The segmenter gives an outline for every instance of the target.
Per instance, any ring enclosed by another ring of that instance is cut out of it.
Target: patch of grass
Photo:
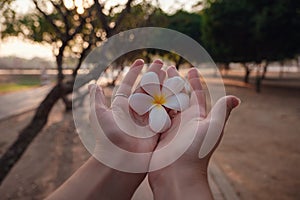
[[[21,76],[22,77],[18,77],[18,79],[13,82],[5,83],[0,83],[0,94],[14,92],[22,90],[25,90],[31,88],[36,87],[40,85],[40,81],[39,77],[35,77]]]
[[[23,85],[15,83],[1,83],[0,86],[0,94],[12,92],[14,92],[27,89],[38,86],[36,85]]]
[[[18,85],[27,86],[36,86],[40,84],[40,77],[38,76],[20,76],[16,81],[16,82]]]

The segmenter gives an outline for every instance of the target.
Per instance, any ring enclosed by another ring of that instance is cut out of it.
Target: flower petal
[[[177,94],[183,90],[185,83],[185,82],[181,77],[177,76],[170,78],[166,80],[163,84],[162,90],[162,94],[163,94],[167,97],[172,95]]]
[[[175,95],[170,96],[166,99],[166,103],[163,105],[166,106],[168,108],[179,111],[182,111],[189,107],[189,96],[187,94],[183,93],[180,93]]]
[[[159,79],[157,74],[153,72],[147,72],[142,76],[140,84],[143,89],[151,96],[158,95],[160,94],[160,84]]]
[[[153,102],[153,98],[150,96],[146,94],[142,93],[134,93],[136,94],[132,94],[129,98],[129,104],[132,109],[140,115],[142,115],[149,111],[153,105],[152,102]]]
[[[149,125],[151,129],[152,130],[157,133],[162,132],[169,128],[171,126],[171,122],[170,118],[168,114],[163,106],[156,106],[150,111],[149,118]]]

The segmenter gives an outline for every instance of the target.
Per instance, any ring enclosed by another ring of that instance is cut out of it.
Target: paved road
[[[0,120],[2,120],[22,113],[33,109],[37,107],[42,100],[43,100],[47,93],[51,90],[52,86],[44,86],[37,88],[23,91],[0,95]]]

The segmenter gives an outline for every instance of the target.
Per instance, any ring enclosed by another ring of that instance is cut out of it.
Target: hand
[[[147,170],[149,166],[155,165],[162,160],[168,160],[168,155],[174,155],[182,145],[180,144],[186,140],[192,143],[179,159],[162,169],[148,173],[149,177],[149,181],[154,194],[155,199],[207,199],[212,198],[207,180],[207,168],[209,159],[217,145],[214,140],[220,141],[225,122],[224,118],[221,114],[225,104],[227,107],[225,119],[227,119],[231,110],[239,104],[239,100],[235,97],[231,96],[225,97],[216,103],[208,116],[206,116],[205,96],[196,69],[192,69],[189,73],[189,81],[193,90],[189,108],[181,113],[176,114],[172,114],[174,117],[171,128],[165,133],[153,135],[153,132],[146,126],[142,127],[136,124],[138,122],[143,122],[146,116],[133,116],[134,121],[130,116],[128,101],[127,97],[131,94],[132,88],[144,64],[142,60],[137,60],[132,66],[117,92],[116,97],[112,104],[111,110],[105,106],[104,96],[100,88],[95,85],[89,86],[91,101],[91,123],[96,135],[96,145],[94,155],[61,186],[47,198],[49,199],[131,199],[132,196],[136,189],[146,176],[146,170],[141,173],[128,173],[116,170],[106,166],[107,163],[98,162],[94,157],[98,158],[108,157],[109,160],[114,160],[122,166],[132,162],[122,155],[122,151],[112,152],[111,140],[115,145],[133,153],[142,152],[148,152],[146,157],[135,157],[134,164],[145,166]],[[163,64],[160,60],[154,61],[149,70],[157,73],[161,82],[165,79],[166,73],[161,68]],[[167,149],[164,154],[157,153],[167,144],[172,141],[177,137],[182,139],[175,148]],[[138,138],[134,137],[129,131],[135,129],[148,136],[152,134],[152,137]],[[116,119],[119,115],[125,122],[126,127],[119,128]],[[172,67],[167,71],[169,77],[178,76],[176,69]],[[207,134],[208,127],[221,127],[220,131],[215,129]],[[183,123],[183,129],[179,125]],[[200,146],[200,154],[198,154]]]
[[[152,152],[157,144],[158,135],[146,138],[138,138],[118,127],[116,120],[117,115],[123,117],[129,128],[134,131],[138,129],[140,134],[154,134],[146,127],[141,127],[133,121],[127,120],[131,118],[128,109],[129,107],[127,98],[130,94],[136,79],[143,67],[144,63],[142,60],[137,60],[131,67],[118,90],[111,109],[107,108],[105,104],[105,98],[100,87],[93,85],[89,86],[91,106],[90,122],[96,136],[96,145],[93,156],[79,169],[66,182],[50,195],[48,199],[130,199],[137,188],[146,176]],[[162,62],[152,64],[149,70],[159,71],[162,66]],[[130,160],[131,156],[127,156],[138,152],[149,152],[144,156],[134,157],[134,160]],[[118,167],[123,167],[127,166],[128,172],[120,171]],[[136,173],[130,173],[133,166],[138,167]],[[111,163],[100,162],[102,158]]]
[[[140,59],[135,61],[126,75],[117,91],[111,107],[109,109],[105,104],[105,97],[101,88],[95,85],[91,85],[89,86],[91,102],[90,123],[96,135],[96,146],[94,155],[97,159],[98,156],[108,156],[104,154],[111,154],[112,148],[119,147],[129,152],[136,153],[143,153],[152,152],[156,146],[159,135],[154,134],[147,126],[139,126],[137,121],[142,121],[143,119],[137,117],[133,119],[130,114],[129,110],[128,97],[131,93],[132,89],[137,78],[142,69],[144,64],[143,60]],[[149,71],[157,71],[162,67],[162,63],[156,63],[154,62],[149,69]],[[148,166],[150,155],[148,159],[144,159],[143,164]],[[127,158],[123,156],[124,161],[127,162]],[[109,146],[108,144],[116,145],[114,146]],[[150,135],[152,137],[145,137]],[[115,157],[121,157],[120,155]]]
[[[164,168],[149,173],[149,182],[154,194],[155,199],[205,199],[213,199],[207,181],[207,167],[211,156],[221,139],[225,124],[232,109],[239,105],[239,101],[236,97],[228,96],[220,99],[215,105],[208,116],[206,116],[206,104],[204,92],[201,85],[197,69],[191,69],[188,74],[188,80],[193,90],[190,101],[190,107],[181,113],[177,114],[172,121],[172,127],[166,132],[161,135],[160,139],[155,151],[152,156],[150,166],[156,166],[164,162],[164,158],[174,157],[176,152],[185,145],[180,144],[191,141],[189,148],[184,152],[182,156],[170,165]],[[171,142],[176,137],[182,137],[181,142],[164,155],[158,152]],[[174,67],[170,67],[167,72],[168,77],[178,76],[178,73]],[[209,135],[206,135],[209,126],[217,127],[210,129]],[[226,105],[226,116],[221,115]],[[212,136],[217,137],[216,143],[212,142],[214,138],[209,138]],[[184,128],[180,128],[183,124]],[[200,146],[201,149],[199,154]],[[203,139],[207,137],[208,139]]]

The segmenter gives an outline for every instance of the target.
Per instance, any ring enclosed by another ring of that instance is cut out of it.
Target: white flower
[[[173,77],[165,80],[162,86],[160,84],[159,79],[157,74],[153,72],[148,72],[143,75],[140,84],[143,89],[147,94],[143,93],[136,93],[132,94],[129,98],[129,104],[131,107],[137,114],[142,115],[150,111],[149,116],[149,125],[152,131],[157,133],[162,132],[169,128],[171,125],[171,120],[166,110],[166,108],[178,111],[182,111],[186,109],[189,105],[189,96],[181,91],[185,88],[185,81],[178,76]]]

